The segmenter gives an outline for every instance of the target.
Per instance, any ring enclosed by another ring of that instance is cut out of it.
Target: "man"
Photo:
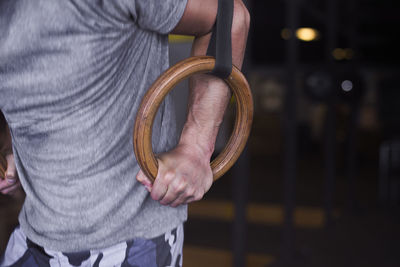
[[[192,55],[205,55],[217,11],[217,0],[106,0],[100,1],[0,0],[0,107],[7,121],[10,132],[3,124],[3,148],[8,164],[6,173],[0,184],[0,192],[10,195],[18,186],[18,177],[26,193],[26,199],[19,217],[20,225],[11,236],[1,266],[182,266],[183,224],[187,217],[186,204],[201,199],[212,183],[212,173],[209,164],[219,126],[230,95],[229,90],[223,81],[210,75],[195,75],[190,80],[190,95],[187,121],[177,144],[170,98],[165,100],[155,120],[153,131],[153,146],[158,156],[159,172],[153,185],[139,169],[132,150],[132,132],[135,115],[143,95],[153,82],[168,66],[167,33],[194,35]],[[233,63],[240,68],[242,63],[249,25],[249,15],[241,0],[235,0],[232,31]]]

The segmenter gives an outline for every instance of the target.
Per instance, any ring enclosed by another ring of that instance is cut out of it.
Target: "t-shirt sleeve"
[[[123,0],[128,8],[132,18],[137,24],[141,28],[152,31],[162,34],[166,34],[172,31],[178,23],[183,15],[187,2],[187,0]]]

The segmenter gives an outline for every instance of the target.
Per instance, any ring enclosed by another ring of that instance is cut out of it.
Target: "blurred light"
[[[319,36],[319,33],[316,29],[310,28],[303,27],[305,28],[300,28],[296,30],[296,37],[300,40],[308,42],[311,41],[317,40]]]
[[[348,80],[345,80],[341,83],[341,87],[343,91],[348,92],[352,90],[353,89],[353,85],[352,81]]]
[[[289,40],[291,38],[292,34],[291,30],[287,28],[283,28],[285,29],[282,29],[281,33],[281,37],[285,40]]]
[[[332,52],[332,56],[333,56],[335,60],[345,60],[343,59],[349,60],[353,58],[354,56],[354,50],[350,48],[344,48],[346,49],[340,48],[335,48]]]
[[[264,98],[262,101],[262,107],[266,110],[270,111],[271,112],[276,112],[280,110],[282,105],[282,103],[281,98],[277,97],[270,97],[268,98]]]
[[[305,91],[311,99],[321,102],[330,101],[334,93],[333,78],[332,73],[321,70],[314,72],[309,74],[305,79]]]
[[[345,58],[348,60],[352,59],[354,57],[354,53],[353,49],[347,48],[345,50]]]
[[[273,79],[266,79],[261,85],[261,92],[262,94],[260,95],[261,99],[260,100],[262,108],[269,112],[278,112],[282,109],[283,103],[283,95],[284,90],[283,85],[279,82]]]
[[[345,59],[346,55],[346,53],[344,49],[340,48],[335,48],[332,53],[333,56],[335,60],[341,60]]]

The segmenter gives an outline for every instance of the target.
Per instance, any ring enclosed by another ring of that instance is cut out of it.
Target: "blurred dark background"
[[[224,266],[400,266],[399,239],[400,124],[399,51],[397,40],[400,19],[398,2],[373,0],[295,0],[278,1],[249,0],[247,3],[252,16],[252,24],[244,70],[252,87],[255,104],[254,124],[247,149],[235,167],[223,178],[215,183],[204,201],[190,207],[191,216],[186,226],[187,232],[186,244],[230,253]]]
[[[246,0],[252,19],[246,59],[243,69],[252,88],[255,108],[253,128],[246,149],[237,163],[225,176],[216,182],[203,200],[189,206],[189,218],[186,227],[184,266],[366,266],[400,266],[399,240],[400,171],[400,55],[397,40],[400,25],[399,2],[385,0]],[[12,198],[0,196],[0,250],[4,249],[9,234],[15,225],[17,216],[23,197]],[[171,63],[188,56],[190,49],[190,39],[171,36]],[[217,154],[229,136],[235,112],[232,106],[227,113],[217,145]],[[178,121],[183,122],[186,90],[184,83],[173,92],[177,100]]]

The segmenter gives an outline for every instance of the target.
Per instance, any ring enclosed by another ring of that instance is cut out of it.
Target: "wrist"
[[[204,150],[203,147],[196,145],[198,144],[190,143],[182,143],[180,142],[177,146],[176,148],[185,158],[191,162],[196,163],[194,164],[198,167],[205,166],[210,166],[210,162],[211,156],[210,158],[209,153]]]
[[[200,127],[197,125],[187,122],[184,127],[178,145],[185,148],[192,152],[192,151],[198,154],[203,158],[209,161],[214,150],[216,136],[218,132],[218,127]]]

